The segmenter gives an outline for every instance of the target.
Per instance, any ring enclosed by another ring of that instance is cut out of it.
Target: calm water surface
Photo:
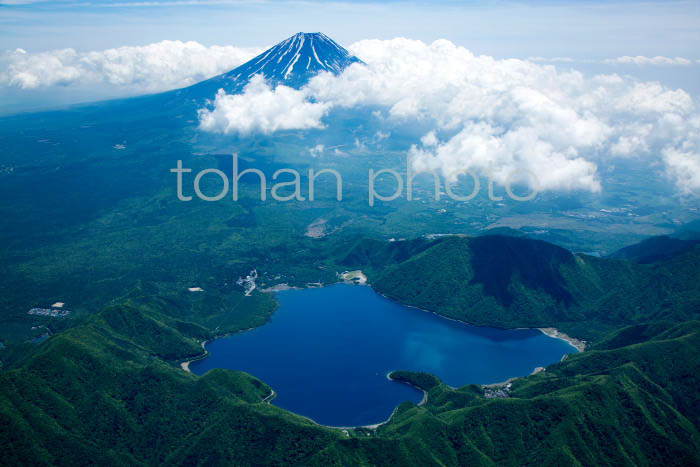
[[[418,403],[423,393],[407,385],[387,380],[386,373],[400,369],[429,372],[438,376],[449,385],[457,387],[472,383],[486,384],[530,374],[535,368],[559,361],[564,354],[577,351],[562,340],[550,338],[535,330],[504,330],[471,326],[398,304],[377,294],[370,287],[337,284],[324,288],[284,291],[277,294],[281,305],[266,325],[253,330],[214,340],[206,345],[210,357],[191,363],[190,369],[199,375],[213,368],[225,368],[248,372],[269,384],[278,393],[274,404],[329,426],[359,426],[385,421],[400,402],[408,400]]]

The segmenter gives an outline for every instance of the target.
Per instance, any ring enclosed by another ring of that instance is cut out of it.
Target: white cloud
[[[309,152],[312,157],[317,157],[323,154],[325,147],[323,144],[317,144],[317,145],[309,149]]]
[[[681,65],[686,66],[692,64],[692,60],[681,57],[673,57],[657,56],[653,57],[639,56],[623,56],[604,60],[603,63],[616,64],[652,65]]]
[[[615,74],[587,77],[575,70],[561,71],[552,66],[514,59],[498,60],[488,56],[478,56],[443,39],[431,44],[405,39],[360,41],[350,47],[368,65],[354,64],[338,76],[326,73],[316,76],[291,99],[283,94],[276,96],[268,89],[260,95],[259,85],[238,98],[247,103],[246,118],[257,118],[256,113],[274,114],[298,113],[305,103],[315,110],[311,117],[287,122],[286,129],[320,127],[326,112],[335,107],[383,107],[387,118],[397,121],[419,120],[434,127],[410,151],[416,169],[438,169],[448,176],[467,168],[491,176],[502,184],[510,174],[528,171],[538,176],[540,188],[546,190],[582,189],[595,192],[602,188],[597,168],[600,157],[627,157],[656,158],[665,162],[668,173],[683,191],[697,190],[700,177],[698,111],[695,101],[683,90],[672,90],[654,82],[641,82]],[[272,126],[252,125],[244,118],[217,125],[205,124],[210,129],[232,131],[271,131]],[[214,113],[224,101],[228,112],[232,112],[234,97],[220,95]]]
[[[256,132],[267,134],[278,130],[323,128],[323,118],[334,107],[370,106],[384,108],[375,112],[378,119],[419,120],[433,126],[411,152],[417,167],[440,169],[446,174],[466,168],[492,173],[501,183],[508,172],[524,168],[539,174],[542,189],[584,189],[597,192],[601,187],[596,167],[600,157],[655,157],[664,162],[667,172],[684,192],[700,191],[700,145],[697,102],[683,90],[673,90],[653,82],[641,82],[614,74],[586,77],[575,70],[563,71],[533,60],[569,62],[567,57],[498,60],[488,56],[478,56],[443,39],[431,44],[405,39],[385,41],[369,40],[353,44],[350,49],[368,64],[350,66],[342,75],[320,74],[301,90],[282,87],[272,90],[258,77],[239,96],[217,95],[211,109],[200,111],[200,124],[204,130],[244,135]],[[195,42],[164,41],[144,46],[79,53],[71,48],[33,54],[22,49],[0,53],[0,86],[32,89],[63,85],[105,84],[140,92],[151,92],[186,86],[237,67],[261,50],[203,45]],[[684,65],[692,61],[678,57],[619,57],[605,62],[618,63]],[[377,144],[385,134],[378,132],[372,139]]]
[[[78,52],[73,49],[64,49],[35,53],[28,53],[22,49],[0,53],[0,86],[10,86],[25,89],[31,89],[62,85],[104,84],[132,88],[136,91],[160,91],[189,85],[232,69],[256,55],[261,50],[228,46],[216,46],[206,47],[196,42],[163,41],[143,46],[122,47],[100,51]]]
[[[640,56],[623,56],[601,60],[581,58],[577,59],[569,57],[553,57],[531,56],[526,59],[531,62],[554,63],[600,63],[613,65],[622,64],[629,64],[641,66],[646,65],[676,65],[687,66],[693,64],[693,60],[681,57],[674,57],[656,56],[652,57]]]
[[[677,138],[676,145],[668,145],[663,149],[662,154],[668,176],[675,180],[679,188],[686,194],[696,194],[700,193],[700,115],[696,113],[694,115],[686,119],[682,122],[685,133],[682,138]],[[669,119],[668,126],[672,127],[682,124],[677,119]]]
[[[247,135],[253,133],[268,134],[279,130],[323,128],[322,118],[328,111],[331,105],[327,103],[315,103],[307,101],[308,93],[281,85],[273,89],[266,83],[262,75],[254,75],[241,94],[227,95],[222,89],[217,93],[213,109],[200,109],[200,126],[203,130],[231,134]]]
[[[438,140],[435,131],[430,131],[430,132],[424,135],[420,140],[423,146],[426,147],[433,147],[437,145],[438,144]]]
[[[700,193],[700,154],[695,147],[694,152],[686,152],[673,148],[668,148],[663,151],[663,155],[667,170],[668,175],[675,180],[680,189],[686,194]]]
[[[373,144],[377,144],[384,140],[390,138],[391,134],[390,132],[384,132],[380,130],[376,131],[372,138],[372,142]]]
[[[532,176],[536,177],[536,185],[540,188],[549,190],[568,189],[600,190],[600,184],[596,176],[596,165],[582,157],[578,157],[570,150],[559,151],[555,145],[542,139],[532,128],[522,128],[504,133],[500,130],[485,123],[470,123],[455,136],[433,148],[419,149],[416,145],[408,152],[413,159],[415,171],[430,170],[442,170],[449,180],[454,181],[460,170],[467,169],[475,173],[486,175],[498,183],[505,184],[508,179],[525,183],[533,182]]]

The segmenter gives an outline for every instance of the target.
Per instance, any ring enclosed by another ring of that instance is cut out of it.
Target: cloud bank
[[[0,53],[0,86],[29,89],[88,84],[104,84],[130,88],[138,92],[149,92],[165,90],[189,85],[232,69],[255,56],[262,49],[227,46],[205,46],[196,42],[165,41],[142,46],[133,46],[88,52],[78,52],[73,49],[63,49],[30,54],[22,49]]]
[[[625,65],[629,64],[641,66],[650,65],[654,66],[675,65],[689,66],[693,64],[693,60],[682,57],[674,57],[656,56],[652,57],[642,56],[622,56],[613,58],[609,58],[601,60],[587,59],[576,59],[569,57],[549,57],[534,56],[526,58],[529,61],[535,62],[554,63],[560,62],[569,63],[599,63],[611,65]]]
[[[640,82],[616,74],[587,77],[575,70],[565,71],[523,60],[498,60],[488,56],[479,56],[444,39],[428,44],[403,38],[385,41],[369,40],[356,43],[350,49],[368,65],[354,64],[337,77],[327,72],[316,76],[301,90],[271,91],[258,79],[239,96],[217,95],[213,110],[202,111],[202,128],[209,131],[244,134],[255,132],[267,133],[280,129],[323,128],[323,118],[331,109],[370,106],[384,107],[388,117],[399,121],[418,120],[431,123],[435,129],[417,140],[409,152],[416,170],[434,169],[453,179],[461,171],[469,169],[503,183],[514,174],[520,174],[522,183],[530,183],[530,174],[536,174],[539,189],[601,191],[598,163],[603,157],[636,157],[647,164],[655,159],[663,161],[667,172],[684,193],[700,192],[700,115],[695,101],[685,91],[668,89],[657,83]]]
[[[278,130],[323,128],[322,119],[331,107],[331,103],[315,103],[307,101],[307,93],[282,85],[272,89],[265,81],[263,75],[255,75],[245,87],[242,94],[227,95],[223,90],[219,91],[215,98],[213,110],[203,109],[199,110],[200,126],[203,130],[238,134],[244,136],[253,133],[269,134]]]
[[[687,66],[692,64],[692,60],[681,57],[671,57],[657,56],[653,57],[639,56],[623,56],[615,58],[603,60],[603,63],[616,64],[652,65],[680,65]]]
[[[436,169],[452,179],[459,170],[469,169],[488,175],[502,184],[512,172],[537,174],[542,189],[599,191],[602,187],[597,168],[602,157],[637,157],[645,165],[661,160],[667,173],[684,193],[700,193],[700,119],[696,100],[682,90],[669,89],[657,83],[641,82],[615,74],[587,77],[574,70],[562,71],[539,61],[569,62],[566,57],[498,60],[487,56],[478,56],[443,39],[430,44],[404,39],[384,41],[370,40],[355,43],[349,48],[368,65],[353,65],[341,75],[320,74],[299,91],[281,86],[273,90],[256,77],[239,96],[218,93],[211,108],[200,111],[200,123],[203,130],[242,135],[294,129],[320,129],[331,109],[368,106],[385,108],[386,117],[399,121],[420,120],[434,126],[428,135],[418,136],[409,153],[416,169]],[[235,68],[262,50],[226,46],[204,46],[196,42],[164,41],[148,45],[87,52],[64,49],[31,54],[21,49],[0,53],[0,86],[29,90],[57,86],[103,84],[141,92],[153,92],[186,86]],[[685,58],[626,56],[604,61],[610,64],[662,65],[689,65],[693,62]]]

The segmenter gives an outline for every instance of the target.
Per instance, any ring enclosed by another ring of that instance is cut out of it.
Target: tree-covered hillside
[[[386,242],[362,241],[355,244],[342,261],[352,267],[366,267],[373,287],[381,293],[405,303],[474,324],[502,327],[555,327],[580,337],[592,339],[625,325],[657,320],[683,321],[696,318],[700,309],[700,282],[698,278],[700,247],[694,247],[662,261],[647,264],[575,254],[552,244],[532,239],[493,235],[477,237],[452,236],[427,243],[424,239],[401,242]]]
[[[700,463],[700,409],[696,400],[700,369],[700,322],[628,327],[541,373],[516,380],[496,398],[484,387],[472,385],[457,389],[449,388],[433,376],[398,371],[393,377],[421,387],[429,393],[426,405],[402,404],[390,422],[376,430],[359,429],[344,431],[326,428],[262,401],[270,394],[270,388],[250,375],[217,369],[198,378],[159,356],[196,351],[189,336],[144,308],[126,305],[103,311],[89,322],[52,337],[18,368],[0,374],[0,429],[2,465],[527,465],[689,465]],[[143,338],[121,324],[132,319],[160,330],[159,338]]]

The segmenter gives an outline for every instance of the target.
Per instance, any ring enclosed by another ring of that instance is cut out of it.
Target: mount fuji
[[[321,72],[329,72],[338,74],[352,63],[364,63],[323,33],[306,33],[300,32],[288,38],[235,69],[178,91],[180,97],[212,99],[220,88],[229,93],[239,93],[253,76],[261,74],[265,77],[266,81],[274,86],[281,84],[295,88],[299,88],[308,82],[312,77]]]

